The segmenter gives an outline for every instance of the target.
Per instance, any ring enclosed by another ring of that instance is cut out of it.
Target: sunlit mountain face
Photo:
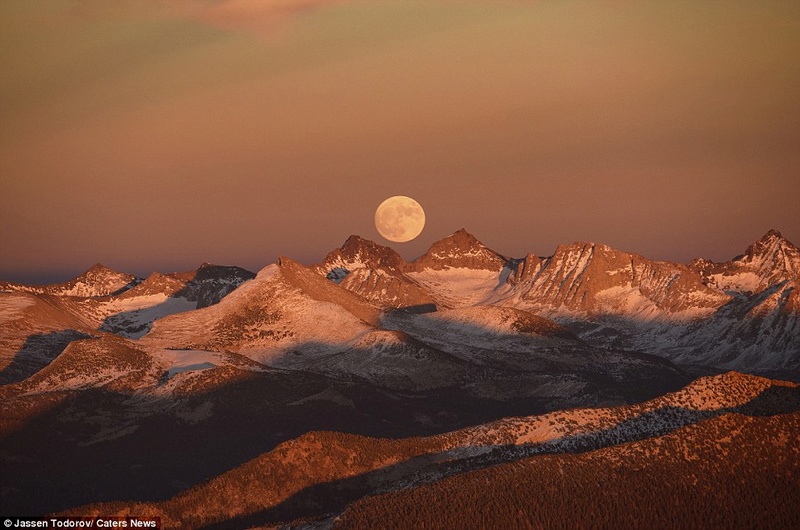
[[[435,528],[581,525],[593,520],[636,527],[655,518],[679,527],[794,526],[798,516],[800,461],[800,387],[800,306],[796,303],[800,251],[774,229],[728,262],[693,261],[687,265],[654,260],[597,243],[560,244],[551,256],[505,257],[462,229],[434,243],[426,253],[410,263],[390,248],[354,235],[311,267],[285,257],[255,274],[239,267],[206,264],[194,270],[137,277],[96,265],[70,282],[50,285],[0,284],[0,402],[2,406],[3,513],[159,517],[164,528],[243,528],[302,524],[338,528],[429,526]]]

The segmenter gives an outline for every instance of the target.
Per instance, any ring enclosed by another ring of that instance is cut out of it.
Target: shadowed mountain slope
[[[85,515],[124,515],[130,513],[160,516],[171,527],[237,528],[291,521],[300,518],[327,518],[340,512],[334,526],[353,528],[380,526],[401,527],[424,520],[429,527],[445,528],[454,520],[469,526],[468,517],[478,517],[478,527],[491,527],[485,505],[503,507],[495,516],[510,528],[521,525],[539,509],[540,524],[553,528],[573,503],[587,504],[604,517],[630,517],[638,512],[627,508],[634,499],[657,500],[658,483],[678,469],[686,472],[672,487],[687,492],[702,482],[699,490],[711,493],[714,478],[772,487],[749,492],[746,496],[775,507],[798,494],[792,488],[800,476],[800,446],[791,434],[800,426],[800,392],[796,385],[731,373],[701,380],[680,391],[643,404],[613,409],[590,409],[556,412],[543,416],[510,419],[427,438],[381,440],[336,433],[311,433],[286,443],[236,469],[160,504],[117,503],[82,508],[71,513]],[[576,498],[534,495],[517,484],[548,480]],[[717,489],[721,504],[707,512],[711,520],[728,520],[720,511],[732,508],[738,488]],[[624,480],[612,479],[606,470],[613,469],[622,477],[636,477],[636,469],[653,469],[643,489],[630,490]],[[611,488],[602,498],[618,495],[624,502],[617,506],[599,506],[588,494],[604,483]],[[699,517],[703,504],[686,498],[690,517]],[[792,515],[784,508],[773,512],[769,520],[788,521]],[[591,476],[590,488],[581,492],[579,485]],[[539,471],[556,469],[543,478]]]

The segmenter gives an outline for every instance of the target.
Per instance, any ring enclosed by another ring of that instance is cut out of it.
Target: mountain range
[[[749,491],[763,506],[798,500],[798,429],[800,398],[795,381],[800,380],[800,250],[773,229],[732,260],[718,264],[699,258],[687,264],[657,261],[595,243],[560,245],[551,256],[506,257],[459,229],[409,263],[392,249],[354,235],[310,267],[285,257],[255,273],[238,267],[203,264],[197,270],[138,278],[97,264],[68,283],[40,286],[0,282],[0,435],[4,473],[1,510],[6,513],[155,513],[170,527],[241,527],[308,522],[324,527],[386,527],[385,513],[401,527],[409,514],[432,527],[450,527],[490,516],[475,501],[484,491],[476,483],[497,484],[500,489],[488,498],[503,514],[504,526],[558,526],[546,522],[569,520],[569,510],[539,498],[541,510],[529,507],[517,487],[545,470],[562,469],[586,478],[611,465],[632,484],[642,480],[635,469],[652,468],[666,474],[682,473],[675,495],[683,500],[693,487],[711,496],[712,480],[734,480],[734,468],[744,480],[759,484],[758,469],[787,469],[771,492]],[[594,482],[586,489],[563,477],[549,484],[592,506],[592,491],[625,489],[625,481]],[[630,521],[633,503],[592,508],[610,521]],[[648,482],[631,499],[657,508],[662,489]],[[703,501],[687,501],[683,526],[703,521]],[[720,505],[734,505],[740,486],[714,492]],[[783,526],[799,514],[776,508],[768,520]],[[420,503],[432,506],[444,495],[453,501],[428,513]],[[709,520],[727,527],[728,516],[714,511]],[[713,464],[718,458],[730,458],[730,469]]]
[[[551,257],[540,257],[530,254],[521,259],[507,258],[490,249],[463,229],[436,243],[422,256],[409,264],[390,250],[353,235],[341,248],[330,253],[315,270],[337,281],[340,285],[385,308],[434,305],[438,310],[478,306],[510,307],[555,320],[575,333],[580,338],[592,344],[650,353],[686,364],[698,364],[753,372],[790,371],[796,374],[800,365],[800,328],[797,284],[800,277],[800,250],[772,229],[738,257],[721,264],[698,259],[687,265],[654,260],[594,243],[577,243],[559,246]]]

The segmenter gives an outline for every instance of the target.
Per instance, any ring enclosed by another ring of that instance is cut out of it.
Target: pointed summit
[[[400,274],[405,264],[404,260],[397,252],[392,249],[356,235],[351,235],[340,248],[331,251],[321,263],[313,268],[319,273],[327,275],[335,269],[348,273],[360,269],[377,269],[393,275]]]
[[[122,296],[126,298],[133,298],[141,296],[161,295],[172,296],[179,292],[185,287],[188,282],[174,277],[175,276],[163,274],[158,272],[153,272],[147,278],[131,289],[125,292]]]
[[[427,269],[438,270],[449,268],[466,268],[476,270],[485,270],[498,271],[504,267],[508,260],[503,256],[487,247],[471,234],[462,228],[454,233],[432,244],[425,254],[410,264],[410,270],[417,272]]]
[[[783,252],[793,248],[796,252],[797,248],[791,242],[784,238],[780,232],[774,229],[771,229],[757,241],[750,245],[745,252],[744,257],[749,257],[751,260],[757,257],[772,254],[776,252]]]
[[[353,234],[348,237],[344,243],[340,248],[341,250],[365,247],[378,247],[382,246],[370,240],[364,238],[356,234]]]
[[[330,252],[322,262],[312,268],[316,273],[341,286],[361,296],[378,306],[394,308],[429,305],[433,303],[429,294],[404,274],[407,264],[399,254],[392,249],[356,235],[351,235],[341,247]]]
[[[83,275],[90,274],[108,273],[115,274],[119,274],[118,272],[108,267],[103,264],[98,262],[93,265],[83,273]]]
[[[783,239],[781,232],[775,229],[771,229],[760,239],[763,240],[777,238]]]
[[[706,284],[722,290],[746,293],[756,293],[783,282],[800,280],[800,250],[777,230],[771,229],[758,240],[749,246],[743,255],[739,256],[728,262],[718,263],[696,258],[689,267],[699,272],[703,277]]]
[[[47,286],[43,292],[61,296],[93,297],[117,294],[133,286],[138,281],[135,276],[119,272],[100,263],[96,263],[85,271],[67,283]]]
[[[449,236],[443,239],[451,239],[460,243],[468,245],[482,245],[482,243],[474,236],[463,227]]]
[[[395,251],[389,247],[378,244],[370,240],[365,239],[357,235],[353,235],[348,238],[343,246],[339,250],[342,257],[355,261],[359,261],[371,268],[382,268],[399,271],[404,264],[403,258]]]
[[[772,286],[785,280],[800,280],[800,250],[793,244],[782,236],[779,231],[771,229],[764,236],[747,248],[744,255],[734,262],[740,266],[750,269],[760,277],[762,287]]]
[[[48,287],[44,292],[61,296],[96,297],[117,294],[135,285],[137,278],[132,275],[116,271],[100,263],[96,263],[77,277],[67,283]]]

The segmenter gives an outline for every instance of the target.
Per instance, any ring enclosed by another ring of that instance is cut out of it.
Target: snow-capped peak
[[[137,283],[138,279],[132,275],[115,271],[99,263],[97,263],[70,281],[64,283],[44,285],[27,285],[8,282],[0,282],[0,291],[13,292],[23,292],[61,296],[86,297],[101,297],[119,293],[131,287]]]
[[[767,232],[764,236],[747,248],[744,255],[740,260],[752,263],[757,263],[761,266],[766,265],[774,265],[775,267],[782,268],[787,272],[793,272],[796,277],[800,267],[800,252],[798,252],[798,248],[785,238],[778,231],[773,229]]]
[[[454,233],[432,244],[426,253],[409,265],[409,271],[420,272],[426,269],[437,270],[452,268],[465,268],[469,269],[499,271],[506,265],[508,260],[503,256],[487,247],[471,234],[462,228]]]
[[[392,275],[400,275],[406,261],[392,249],[356,235],[351,235],[340,248],[331,251],[321,263],[313,268],[320,274],[327,275],[335,269],[341,274],[344,270],[348,273],[360,269],[370,269],[379,270]]]
[[[768,288],[786,281],[798,281],[800,277],[800,250],[777,231],[773,229],[747,248],[744,254],[728,262],[716,263],[701,259],[694,260],[689,266],[701,273],[707,285],[727,291],[746,293],[758,293]]]

